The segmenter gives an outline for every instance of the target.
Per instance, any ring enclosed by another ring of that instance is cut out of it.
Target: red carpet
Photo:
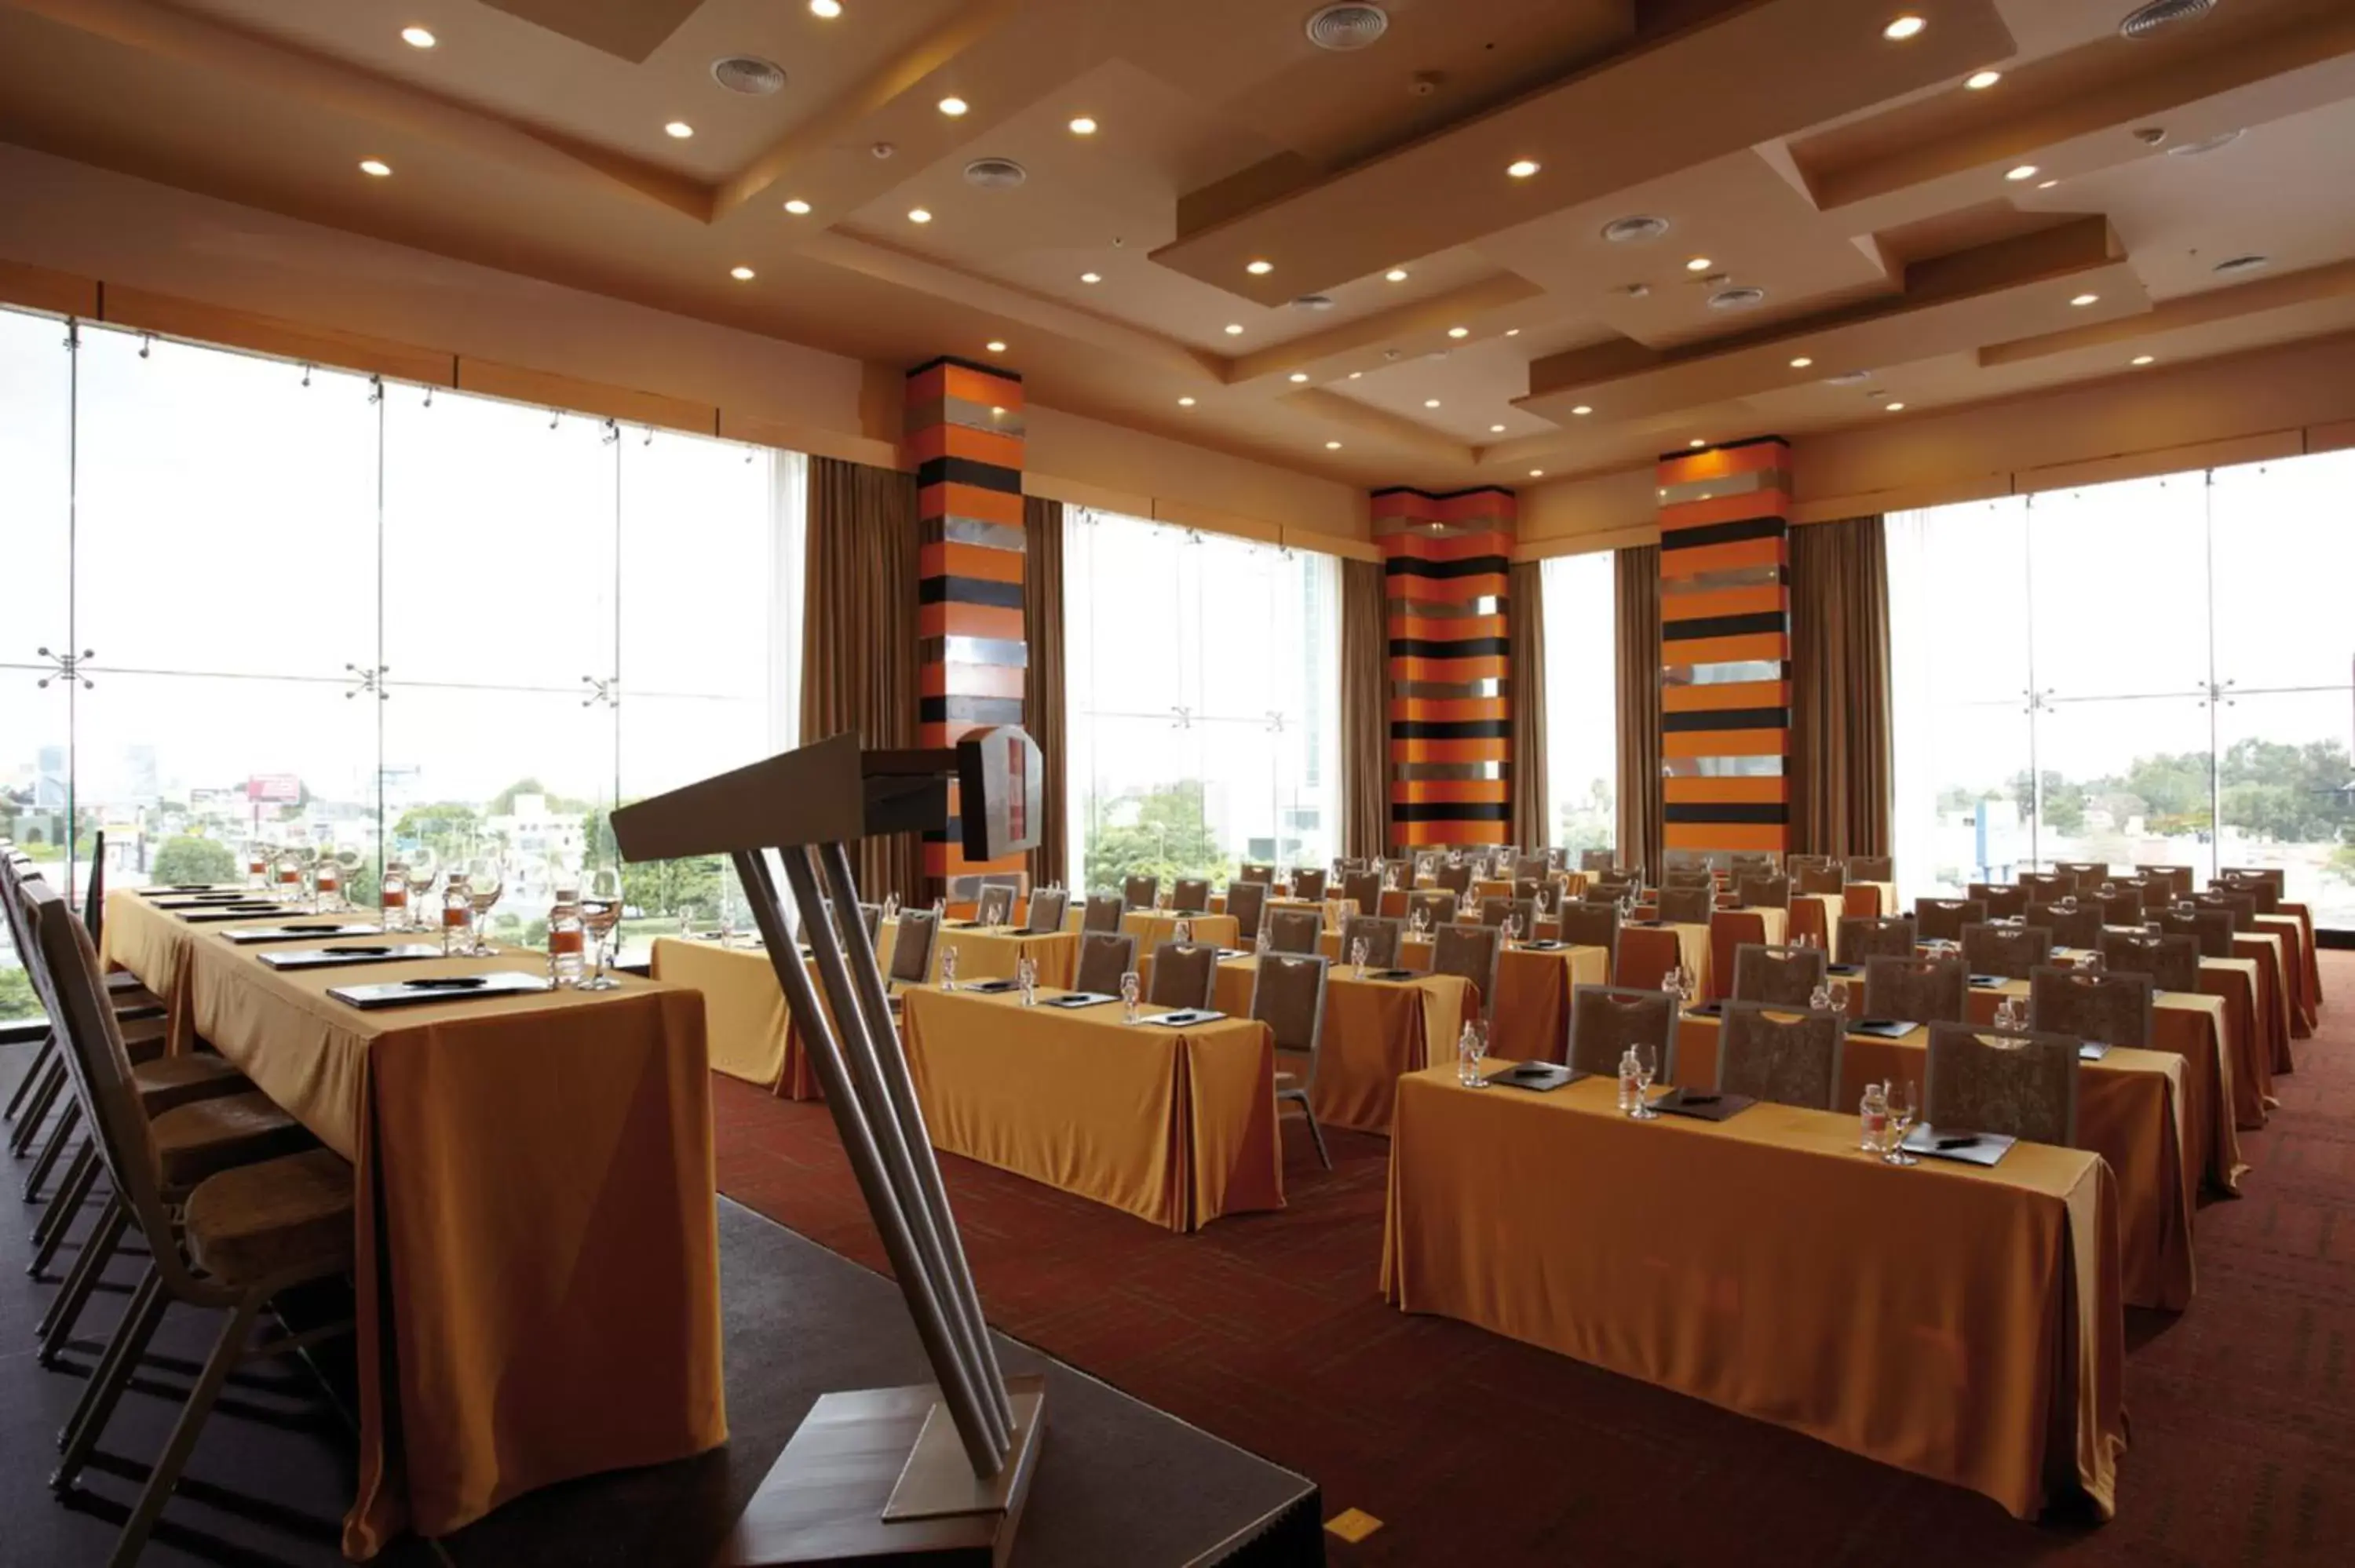
[[[1384,1521],[1362,1544],[1327,1543],[1336,1564],[1902,1564],[1907,1568],[2051,1561],[2137,1566],[2346,1563],[2355,1546],[2355,954],[2323,954],[2328,1008],[2268,1129],[2242,1136],[2253,1170],[2243,1199],[2208,1203],[2198,1217],[2199,1298],[2181,1317],[2130,1312],[2127,1397],[2134,1445],[2123,1462],[2118,1519],[2097,1529],[2019,1524],[1980,1496],[1910,1477],[1802,1437],[1453,1322],[1400,1315],[1377,1295],[1387,1142],[1331,1134],[1336,1171],[1320,1171],[1303,1130],[1286,1128],[1287,1212],[1224,1221],[1188,1237],[963,1160],[945,1160],[947,1180],[992,1321],[1003,1330],[1322,1484],[1329,1514],[1355,1506]],[[719,1184],[726,1193],[830,1247],[880,1269],[884,1261],[825,1111],[719,1080]]]

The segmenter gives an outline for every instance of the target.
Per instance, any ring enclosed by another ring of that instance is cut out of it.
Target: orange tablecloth
[[[1705,999],[1715,996],[1712,927],[1696,924],[1621,927],[1614,984],[1643,989],[1657,989],[1670,965],[1680,964],[1695,971],[1699,995]]]
[[[2130,1305],[2179,1311],[2189,1305],[2196,1287],[2191,1222],[2196,1204],[2197,1171],[2184,1153],[2190,1141],[2182,1058],[2165,1053],[2117,1048],[2081,1069],[2078,1147],[2102,1155],[2117,1179],[2123,1298]],[[1927,1027],[1894,1040],[1850,1033],[1842,1043],[1840,1107],[1857,1105],[1868,1084],[1895,1080],[1921,1086],[1926,1078]],[[1690,1088],[1714,1087],[1721,1025],[1715,1017],[1688,1013],[1678,1021],[1673,1083]]]
[[[1230,948],[1239,945],[1239,923],[1234,917],[1223,915],[1185,916],[1148,910],[1130,910],[1122,916],[1122,931],[1137,938],[1137,955],[1140,965],[1161,944],[1176,940],[1176,924],[1181,919],[1189,920],[1193,940]]]
[[[2088,1151],[2019,1144],[1993,1170],[1933,1160],[1902,1170],[1859,1154],[1854,1117],[1760,1104],[1718,1125],[1678,1117],[1637,1123],[1615,1112],[1614,1083],[1592,1078],[1550,1093],[1462,1088],[1444,1067],[1401,1082],[1380,1286],[1401,1309],[1441,1314],[1795,1429],[1890,1465],[1984,1492],[2023,1519],[2077,1491],[2108,1517],[2125,1438],[2116,1196],[2107,1166]]]
[[[1904,912],[1898,908],[1896,889],[1894,883],[1874,882],[1851,882],[1847,885],[1844,895],[1844,913],[1849,916],[1869,917]]]
[[[1793,892],[1787,915],[1787,930],[1789,938],[1812,937],[1823,947],[1834,962],[1839,959],[1836,944],[1838,920],[1847,913],[1845,895],[1810,895]]]
[[[2318,1011],[2324,999],[2320,980],[2316,935],[2310,907],[2305,904],[2284,901],[2278,905],[2278,913],[2295,919],[2298,924],[2302,943],[2303,967],[2307,975],[2307,989]]]
[[[1597,946],[1538,951],[1518,946],[1499,955],[1496,999],[1488,1012],[1490,1053],[1502,1058],[1561,1061],[1565,1056],[1572,986],[1606,983],[1607,950]],[[1400,967],[1426,971],[1432,963],[1433,944],[1428,940],[1402,937],[1399,954]],[[1320,948],[1335,965],[1334,979],[1347,978],[1337,933],[1327,931]]]
[[[1783,947],[1796,934],[1789,911],[1772,907],[1721,909],[1713,915],[1710,926],[1711,965],[1701,994],[1705,1000],[1717,1000],[1731,994],[1734,981],[1736,949],[1744,943]]]
[[[1018,995],[917,989],[904,993],[902,1039],[934,1146],[1103,1202],[1178,1232],[1195,1230],[1228,1213],[1284,1207],[1280,1148],[1275,1135],[1273,1037],[1265,1026],[1239,1017],[1186,1028],[1122,1024],[1119,1002],[1071,1012],[1022,1005]]]
[[[2299,1038],[2310,1037],[2318,1022],[2319,988],[2318,970],[2309,927],[2302,914],[2286,912],[2255,916],[2258,931],[2278,934],[2283,941],[2293,1036]]]
[[[2274,1054],[2259,1026],[2261,1013],[2257,960],[2238,959],[2201,959],[2200,968],[2200,992],[2224,1001],[2228,1052],[2235,1068],[2235,1121],[2243,1128],[2260,1128],[2279,1102],[2273,1090]]]
[[[225,938],[223,925],[191,927],[126,889],[108,896],[108,954],[171,1001],[176,1030],[201,1035],[356,1171],[360,1453],[357,1495],[344,1529],[345,1552],[368,1558],[406,1525],[430,1536],[447,1535],[525,1491],[581,1476],[680,1459],[726,1441],[709,1089],[701,998],[693,991],[624,977],[621,989],[360,1012],[325,995],[329,987],[400,978],[541,968],[529,952],[281,975]]]
[[[2254,960],[2258,997],[2258,1027],[2261,1037],[2266,1042],[2274,1074],[2292,1073],[2295,1065],[2292,1046],[2292,1012],[2284,940],[2276,932],[2233,934],[2233,957]]]

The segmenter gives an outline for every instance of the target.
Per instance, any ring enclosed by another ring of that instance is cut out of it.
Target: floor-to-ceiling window
[[[1082,887],[1114,888],[1128,874],[1228,876],[1242,860],[1321,865],[1336,852],[1338,806],[1338,571],[1336,558],[1071,506],[1066,510],[1067,673],[1071,861]]]
[[[1572,852],[1614,847],[1616,827],[1616,753],[1614,557],[1609,550],[1546,559],[1541,566],[1546,656],[1548,821],[1550,845]]]
[[[2191,864],[2203,878],[2224,867],[2280,866],[2292,899],[2312,905],[2318,924],[2355,928],[2355,622],[2339,601],[2355,567],[2355,453],[2339,452],[1897,514],[1891,519],[1890,567],[1895,681],[1898,872],[1909,898],[2061,860]]]
[[[385,857],[500,858],[509,877],[494,928],[527,942],[541,929],[551,867],[611,854],[602,818],[613,806],[767,754],[792,741],[804,477],[798,456],[0,310],[0,559],[12,607],[0,644],[0,831],[79,891],[101,850],[111,884],[235,877],[250,842],[329,844],[361,855],[360,894],[372,899]],[[631,870],[632,930],[642,933],[687,906],[714,914],[723,891],[717,863]],[[0,1021],[29,1012],[32,1001],[13,954],[0,953]]]

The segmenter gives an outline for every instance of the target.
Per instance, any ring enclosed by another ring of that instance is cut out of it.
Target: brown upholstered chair
[[[2208,892],[2191,894],[2190,901],[2196,909],[2222,909],[2232,913],[2235,932],[2253,933],[2256,930],[2256,906],[2254,896],[2245,892],[2224,889],[2212,885]]]
[[[1804,895],[1824,895],[1842,894],[1846,885],[1845,870],[1839,864],[1828,864],[1803,867],[1797,871],[1797,891]]]
[[[2224,867],[2220,869],[2219,878],[2245,884],[2251,881],[2264,881],[2271,885],[2274,896],[2271,904],[2260,903],[2259,913],[2279,913],[2279,903],[2286,898],[2286,874],[2285,867]]]
[[[1211,886],[1209,878],[1177,878],[1172,885],[1172,909],[1177,912],[1196,915],[1208,913],[1210,905]]]
[[[1745,876],[1737,881],[1736,889],[1739,906],[1745,908],[1787,908],[1792,890],[1789,877],[1780,874],[1768,876]]]
[[[1327,872],[1321,868],[1296,868],[1292,874],[1292,891],[1295,898],[1305,901],[1321,901],[1326,895]]]
[[[1918,943],[1914,916],[1892,915],[1878,916],[1842,916],[1837,927],[1838,957],[1844,964],[1861,966],[1872,956],[1891,956],[1911,959]]]
[[[2056,862],[2054,868],[2056,873],[2068,874],[2075,878],[2073,890],[2082,895],[2089,891],[2097,891],[2105,883],[2113,880],[2107,863]]]
[[[1984,906],[1987,918],[2018,917],[2025,914],[2030,898],[2028,889],[2017,884],[1998,884],[1970,883],[1966,889],[1966,897]]]
[[[2225,872],[2211,881],[2211,891],[2243,894],[2252,897],[2254,914],[2268,915],[2278,913],[2282,884],[2267,876]]]
[[[1663,873],[1661,885],[1662,891],[1683,888],[1701,888],[1714,892],[1715,879],[1713,874],[1704,867],[1670,867]]]
[[[1545,853],[1532,855],[1524,854],[1514,857],[1513,878],[1517,883],[1525,880],[1542,881],[1550,875],[1552,869],[1551,862]]]
[[[1343,923],[1340,940],[1340,961],[1350,962],[1356,943],[1363,939],[1367,948],[1367,963],[1372,967],[1391,968],[1399,966],[1402,925],[1398,918],[1367,915],[1349,916]]]
[[[888,974],[889,980],[922,984],[929,979],[939,930],[939,920],[932,909],[900,909]]]
[[[2235,920],[2233,911],[2226,908],[2193,908],[2188,913],[2179,913],[2171,906],[2155,913],[2163,935],[2192,938],[2201,958],[2229,958],[2233,956]]]
[[[1341,881],[1341,897],[1354,903],[1358,913],[1363,916],[1379,916],[1381,912],[1382,877],[1379,870],[1346,874]]]
[[[1668,886],[1660,891],[1657,901],[1658,918],[1664,923],[1674,924],[1708,925],[1715,910],[1715,895],[1713,888],[1703,886]]]
[[[1737,853],[1731,855],[1728,873],[1730,880],[1737,883],[1743,878],[1774,875],[1781,870],[1781,858],[1773,853]]]
[[[1872,1018],[1911,1021],[1919,1022],[1967,1021],[1967,969],[1959,956],[1902,957],[1877,955],[1865,959],[1864,1015]]]
[[[1559,938],[1568,945],[1603,947],[1607,950],[1606,974],[1615,979],[1620,927],[1619,911],[1614,904],[1570,903],[1561,906],[1558,917]]]
[[[1239,940],[1247,945],[1255,942],[1264,916],[1272,887],[1267,883],[1237,879],[1229,884],[1226,895],[1226,914],[1237,921]]]
[[[1764,1101],[1819,1110],[1838,1108],[1845,1017],[1830,1011],[1795,1011],[1756,1001],[1732,1001],[1725,1003],[1719,1044],[1716,1089]]]
[[[1026,934],[1050,934],[1061,931],[1066,924],[1070,895],[1066,889],[1033,890],[1028,902],[1023,929]]]
[[[1470,980],[1476,989],[1466,1006],[1466,1017],[1485,1017],[1495,991],[1495,978],[1501,948],[1497,927],[1451,923],[1437,928],[1432,968],[1433,974],[1456,975]]]
[[[1590,874],[1604,873],[1612,870],[1614,864],[1614,851],[1608,849],[1582,850],[1580,856],[1580,870]]]
[[[1455,864],[1441,863],[1433,874],[1435,886],[1455,893],[1459,899],[1468,898],[1477,868],[1474,862],[1468,859]]]
[[[2078,1036],[2042,1031],[2004,1034],[1958,1022],[1937,1022],[1929,1031],[1922,1117],[1932,1128],[1996,1133],[2028,1141],[2073,1148],[2076,1141],[2080,1063]]]
[[[1219,948],[1212,943],[1167,941],[1155,948],[1146,1004],[1159,1009],[1208,1008],[1213,1005]]]
[[[2053,946],[2087,949],[2096,948],[2105,923],[2099,902],[2079,902],[2068,906],[2032,901],[2022,919],[2027,927],[2051,931]]]
[[[1673,994],[1656,989],[1583,984],[1573,987],[1566,1061],[1575,1070],[1607,1077],[1615,1076],[1620,1058],[1630,1046],[1656,1048],[1659,1082],[1674,1081],[1677,1000]]]
[[[1832,868],[1838,863],[1834,857],[1823,854],[1805,853],[1792,853],[1785,856],[1783,866],[1785,873],[1796,880],[1805,871]]]
[[[1000,927],[1010,924],[1017,889],[1000,885],[995,885],[986,884],[979,887],[975,917],[976,924],[985,927]]]
[[[1249,1016],[1270,1026],[1278,1057],[1274,1093],[1278,1105],[1297,1104],[1305,1118],[1320,1163],[1329,1171],[1332,1163],[1311,1105],[1327,990],[1327,962],[1317,955],[1270,954],[1259,959]],[[1287,1057],[1300,1064],[1287,1066]]]
[[[1235,874],[1233,881],[1255,884],[1264,886],[1273,886],[1275,879],[1275,867],[1271,863],[1245,862]]]
[[[2179,896],[2188,896],[2193,892],[2195,874],[2192,866],[2183,865],[2137,863],[2136,870],[2147,877],[2159,877],[2168,882]]]
[[[1590,879],[1582,895],[1582,900],[1590,903],[1619,903],[1632,894],[1640,897],[1641,890],[1636,883],[1614,876],[1601,876]]]
[[[2154,873],[2137,877],[2135,881],[2147,918],[2152,912],[2170,906],[2181,896],[2169,877]]]
[[[1735,1000],[1788,1007],[1808,1007],[1814,990],[1827,981],[1828,957],[1820,948],[1777,947],[1744,942],[1736,946],[1732,996]]]
[[[2106,931],[2100,937],[2099,948],[2105,969],[2112,972],[2147,975],[2158,991],[2195,993],[2200,991],[2200,953],[2198,938],[2192,936],[2161,935],[2155,937],[2137,932]]]
[[[1416,890],[1409,895],[1409,920],[1419,910],[1423,914],[1426,927],[1433,931],[1455,920],[1459,906],[1459,895],[1449,889],[1432,888]]]
[[[1518,920],[1517,930],[1522,941],[1534,939],[1537,916],[1534,898],[1524,899],[1490,896],[1480,901],[1479,920],[1482,925],[1500,927],[1508,916]]]
[[[1893,857],[1886,855],[1853,855],[1847,858],[1845,868],[1849,881],[1852,883],[1890,883],[1893,881]]]
[[[1914,906],[1918,940],[1960,941],[1961,929],[1965,925],[1984,923],[1988,915],[1984,901],[1970,899],[1955,900],[1918,897]]]
[[[2053,939],[2050,927],[2027,925],[2018,927],[1999,926],[1989,923],[1965,926],[1961,941],[1961,956],[1969,973],[1994,975],[2011,980],[2027,980],[2035,969],[2049,963]]]
[[[2153,1027],[2152,982],[2149,975],[2109,972],[2098,973],[2041,965],[2030,977],[2030,1028],[2117,1046],[2146,1049],[2150,1045]]]
[[[1084,903],[1082,930],[1086,933],[1116,933],[1121,930],[1124,904],[1120,896],[1109,895],[1089,895]]]
[[[1268,912],[1265,917],[1271,950],[1281,953],[1313,954],[1317,953],[1323,931],[1323,912],[1321,908],[1277,908]]]
[[[1155,906],[1159,889],[1159,876],[1133,875],[1124,879],[1122,896],[1124,907],[1127,909],[1148,909]]]
[[[1135,968],[1136,938],[1124,933],[1089,932],[1082,934],[1074,983],[1077,991],[1104,995],[1119,995],[1123,977]]]
[[[2052,903],[2078,890],[2076,878],[2073,874],[2021,872],[2017,878],[2017,885],[2021,888],[2030,903]]]

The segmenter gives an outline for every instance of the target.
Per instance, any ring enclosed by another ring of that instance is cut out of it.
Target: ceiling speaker
[[[1327,5],[1309,16],[1304,26],[1308,39],[1318,48],[1336,52],[1348,52],[1366,48],[1385,35],[1390,20],[1382,6],[1361,0],[1345,0],[1341,3]]]
[[[1708,304],[1710,309],[1718,311],[1737,310],[1753,307],[1763,302],[1766,296],[1764,290],[1754,287],[1735,287],[1719,291],[1709,298]]]
[[[1027,170],[1016,161],[1000,157],[984,157],[971,162],[964,167],[964,177],[969,185],[986,189],[1012,188],[1023,185],[1027,179]]]
[[[1604,240],[1614,243],[1636,243],[1657,238],[1668,232],[1668,220],[1653,216],[1637,215],[1614,219],[1604,227],[1601,232]]]
[[[751,96],[764,96],[775,93],[784,86],[787,79],[785,71],[774,62],[759,57],[737,56],[719,58],[711,64],[710,73],[719,85],[731,91]]]
[[[2119,25],[2119,34],[2129,40],[2147,37],[2169,26],[2204,16],[2213,11],[2220,0],[2151,0],[2126,16]]]

